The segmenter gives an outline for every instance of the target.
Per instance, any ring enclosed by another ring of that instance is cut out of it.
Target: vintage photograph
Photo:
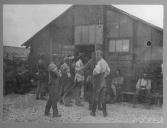
[[[32,122],[79,123],[163,123],[163,5],[83,5],[55,4],[14,5],[4,4],[3,7],[3,121]]]

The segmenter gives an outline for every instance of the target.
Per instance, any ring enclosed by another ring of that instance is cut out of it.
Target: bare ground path
[[[101,111],[97,111],[97,116],[95,117],[90,116],[90,112],[88,109],[88,105],[85,101],[84,106],[85,107],[79,107],[74,105],[71,107],[66,107],[62,105],[58,104],[58,108],[60,113],[61,113],[62,117],[58,118],[52,118],[51,116],[49,117],[44,116],[44,112],[46,101],[44,100],[36,100],[34,94],[19,95],[15,94],[10,94],[12,95],[5,96],[4,99],[3,104],[4,102],[3,109],[3,119],[6,120],[12,120],[20,122],[30,122],[35,121],[39,122],[44,121],[49,122],[53,122],[74,123],[163,123],[163,112],[162,108],[153,106],[152,105],[151,109],[146,109],[143,105],[139,105],[135,108],[132,107],[132,104],[128,103],[123,103],[109,104],[107,105],[108,117],[104,118]]]

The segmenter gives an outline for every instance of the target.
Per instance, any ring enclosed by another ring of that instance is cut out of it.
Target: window
[[[115,40],[110,40],[109,43],[109,51],[111,52],[115,52],[115,42],[116,44]]]
[[[73,43],[78,44],[102,44],[103,42],[103,25],[83,25],[81,26],[76,26],[75,29],[75,34],[74,36],[75,42]]]
[[[121,52],[122,50],[122,40],[116,40],[116,52]]]
[[[129,41],[130,40],[124,39],[122,40],[110,40],[109,43],[109,52],[129,52],[129,46],[130,48]]]

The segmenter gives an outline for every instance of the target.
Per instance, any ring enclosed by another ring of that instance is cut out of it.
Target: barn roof
[[[155,25],[153,25],[153,24],[146,21],[137,17],[126,12],[122,10],[111,5],[112,6],[107,6],[110,8],[122,14],[126,15],[132,19],[138,21],[147,25],[156,29],[160,31],[163,31],[163,29]]]
[[[7,46],[3,46],[3,55],[4,57],[8,56],[10,58],[14,58],[12,57],[19,58],[26,58],[28,55],[30,51],[30,50],[25,48],[19,47]]]
[[[126,12],[111,5],[106,5],[108,6],[104,5],[101,5],[104,6],[105,6],[120,13],[121,14],[127,15],[129,17],[134,20],[138,21],[147,25],[160,31],[163,31],[163,29],[146,21],[139,18]],[[73,9],[75,7],[80,6],[82,5],[74,5],[69,8],[59,16],[53,20],[49,23],[36,33],[33,35],[35,36],[33,36],[21,45],[22,46],[24,46],[29,47],[32,39],[40,32],[48,26],[53,22],[55,22],[55,20],[57,20],[63,16],[63,14],[64,14],[69,11]]]

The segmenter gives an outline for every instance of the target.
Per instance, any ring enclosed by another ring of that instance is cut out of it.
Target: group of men
[[[82,104],[83,99],[86,99],[86,95],[89,105],[90,115],[95,117],[96,115],[97,108],[103,112],[103,116],[106,117],[107,115],[106,105],[107,91],[106,77],[110,74],[110,68],[106,61],[103,58],[103,54],[101,50],[97,50],[92,53],[91,59],[84,65],[84,61],[83,54],[79,54],[79,55],[74,65],[69,63],[69,58],[65,57],[62,65],[58,67],[58,63],[53,61],[47,66],[44,62],[42,56],[38,62],[38,73],[39,79],[36,96],[37,99],[41,98],[43,99],[47,92],[41,90],[46,90],[44,85],[48,85],[48,89],[49,98],[47,101],[45,109],[45,116],[50,115],[50,110],[52,106],[53,112],[53,117],[59,117],[61,116],[58,112],[57,106],[58,102],[62,103],[66,106],[72,106],[72,103],[70,94],[75,92],[75,104],[78,106],[84,106],[83,102]],[[114,97],[114,101],[116,101],[120,95],[121,90],[124,83],[124,78],[121,74],[119,68],[116,71],[116,76],[112,80],[111,86]],[[144,75],[143,77],[138,80],[136,87],[136,94],[134,98],[134,104],[141,90],[146,90],[147,94],[150,95],[151,84],[150,80]],[[75,70],[72,72],[73,68]],[[47,77],[47,73],[48,75],[50,77]],[[83,89],[87,89],[86,91]],[[85,95],[84,93],[88,93]]]
[[[79,55],[76,62],[75,63],[75,74],[73,78],[72,75],[73,77],[71,70],[72,70],[72,66],[71,66],[68,61],[68,57],[64,58],[64,62],[60,67],[56,62],[52,62],[47,66],[44,62],[42,55],[38,62],[38,72],[37,74],[39,79],[38,84],[36,96],[36,99],[44,99],[46,92],[44,88],[46,88],[47,87],[43,85],[48,85],[48,90],[49,98],[47,101],[45,109],[45,115],[49,115],[50,113],[50,109],[52,106],[53,112],[53,117],[57,117],[62,116],[58,113],[57,104],[58,102],[62,103],[66,106],[71,106],[71,101],[70,96],[68,96],[71,92],[72,90],[75,94],[75,103],[77,106],[81,106],[85,105],[81,102],[84,100],[85,96],[84,91],[85,93],[85,86],[87,86],[87,94],[89,105],[90,115],[95,116],[97,107],[103,111],[103,115],[107,117],[106,104],[106,78],[110,73],[110,69],[107,63],[103,58],[103,54],[101,50],[96,50],[98,51],[93,52],[90,60],[85,64],[84,65],[84,61],[83,54],[79,54]],[[47,77],[47,72],[48,74],[49,77]]]

